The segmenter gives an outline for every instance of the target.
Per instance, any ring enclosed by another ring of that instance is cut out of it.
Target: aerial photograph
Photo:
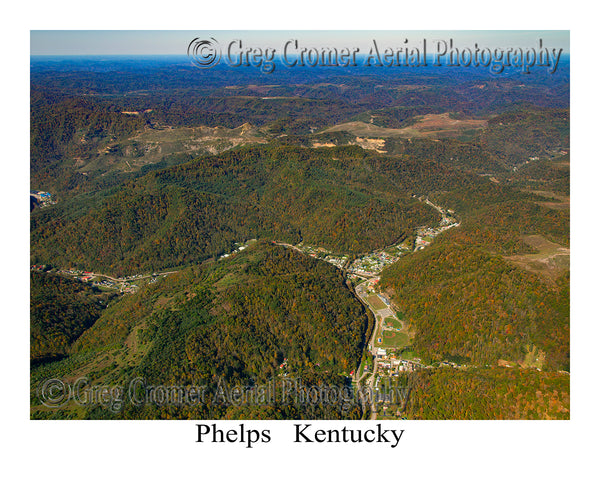
[[[570,420],[570,32],[566,30],[373,31],[251,30],[34,30],[30,31],[29,294],[29,419],[48,420],[348,420],[347,425],[394,420]]]

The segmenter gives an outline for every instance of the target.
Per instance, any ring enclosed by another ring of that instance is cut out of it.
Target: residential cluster
[[[354,261],[350,266],[348,270],[349,273],[360,276],[365,275],[370,276],[378,274],[382,271],[384,267],[396,262],[402,253],[402,245],[397,245],[391,248],[396,249],[398,253],[393,255],[385,251],[374,252],[364,257],[362,257]],[[387,250],[391,250],[389,247]]]
[[[337,267],[338,268],[342,269],[348,260],[348,256],[344,255],[337,255],[330,251],[322,247],[315,247],[308,245],[304,245],[302,242],[296,246],[296,249],[307,255],[311,257],[320,259],[325,261]]]
[[[252,239],[244,243],[238,242],[237,241],[234,245],[234,249],[232,252],[221,255],[218,259],[219,260],[225,259],[230,257],[244,250],[252,243],[256,242],[256,239]]]
[[[374,355],[377,362],[378,369],[383,369],[388,376],[396,376],[401,372],[410,372],[425,368],[417,359],[411,360],[403,359],[398,357],[394,350],[390,351],[379,347],[375,349]],[[378,375],[375,386],[380,378]],[[364,371],[368,371],[366,366]]]
[[[30,191],[30,196],[36,199],[36,200],[40,205],[42,207],[55,204],[57,203],[56,201],[52,200],[52,195],[48,192],[33,190]]]
[[[345,264],[347,260],[347,256],[340,256],[328,255],[323,259],[327,262],[341,269]]]
[[[415,251],[421,250],[427,246],[430,245],[434,237],[447,230],[451,228],[455,227],[459,225],[459,223],[447,216],[443,216],[442,220],[439,227],[421,227],[417,229],[417,234],[415,240]]]
[[[137,280],[141,280],[146,278],[150,278],[148,283],[155,283],[160,277],[174,272],[153,273],[148,275],[138,274],[120,278],[114,278],[104,275],[82,270],[72,269],[64,270],[51,270],[60,275],[72,277],[83,282],[90,282],[92,286],[108,288],[118,290],[122,293],[134,293],[139,289],[139,285],[131,282]],[[44,271],[48,270],[47,265],[32,265],[30,270]]]
[[[438,227],[428,227],[426,226],[417,228],[414,249],[414,251],[421,250],[430,245],[434,237],[449,229],[460,225],[453,216],[454,212],[453,210],[447,210],[435,205],[427,199],[423,201],[437,210],[441,215],[440,223]]]

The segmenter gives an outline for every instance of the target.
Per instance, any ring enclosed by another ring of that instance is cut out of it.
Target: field
[[[368,303],[372,305],[375,310],[379,310],[387,308],[387,307],[380,298],[376,295],[372,295],[367,298]]]
[[[407,138],[439,138],[458,137],[468,131],[485,128],[487,125],[487,120],[471,119],[466,119],[460,120],[451,118],[449,113],[441,114],[429,114],[416,117],[416,123],[404,128],[388,128],[380,127],[376,125],[358,121],[348,122],[336,125],[323,131],[322,133],[347,132],[357,137],[357,141],[364,141],[361,137],[380,139],[392,137]],[[378,144],[376,148],[381,148],[382,145]]]
[[[376,343],[376,346],[384,348],[401,348],[406,346],[411,342],[407,334],[402,332],[397,332],[389,330],[384,330],[382,334],[377,337],[379,339],[380,337],[382,341]]]
[[[245,124],[233,129],[222,127],[172,127],[160,129],[147,129],[127,139],[118,141],[107,141],[95,154],[85,161],[80,158],[74,159],[79,172],[85,174],[91,174],[99,171],[104,173],[107,169],[127,172],[136,171],[146,165],[156,164],[163,162],[163,167],[191,159],[199,155],[219,153],[241,145],[263,143],[268,142],[267,138],[263,132],[249,124]]]
[[[387,348],[398,348],[400,349],[410,344],[410,336],[399,319],[391,316],[390,316],[384,318],[381,328],[377,332],[375,345],[378,347]]]
[[[402,324],[398,319],[391,317],[385,317],[384,322],[385,326],[388,327],[398,329],[402,329]]]
[[[530,192],[549,199],[548,201],[540,202],[536,202],[538,205],[553,209],[562,210],[570,210],[570,197],[568,196],[558,194],[554,192],[548,191],[537,190]]]
[[[553,282],[560,275],[569,270],[570,262],[570,249],[548,240],[541,235],[528,235],[523,238],[525,243],[538,250],[538,253],[509,256],[505,258],[511,262],[525,269],[539,274],[548,281]]]

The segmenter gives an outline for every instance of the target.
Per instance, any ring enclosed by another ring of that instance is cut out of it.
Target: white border
[[[595,25],[590,7],[575,8],[576,3],[550,2],[530,5],[520,1],[505,1],[494,4],[475,2],[337,2],[330,4],[315,1],[294,3],[220,2],[208,6],[203,2],[126,3],[112,0],[87,4],[80,2],[37,2],[18,5],[19,14],[5,12],[8,28],[2,32],[4,48],[3,90],[6,101],[2,117],[5,169],[2,201],[5,207],[3,296],[5,309],[2,355],[6,382],[2,391],[2,411],[8,421],[6,467],[24,476],[104,478],[134,475],[138,478],[200,478],[210,475],[229,477],[354,478],[368,477],[471,478],[567,478],[579,471],[596,472],[592,463],[597,446],[595,432],[598,373],[594,364],[598,334],[596,300],[598,261],[595,247],[597,212],[593,204],[597,181],[596,122],[598,108]],[[572,322],[572,420],[565,422],[401,422],[407,431],[398,449],[363,446],[341,447],[294,445],[283,439],[292,434],[287,422],[269,422],[274,441],[252,449],[195,444],[195,422],[29,422],[28,341],[28,215],[25,205],[28,186],[28,109],[29,29],[382,29],[570,29],[572,65]]]

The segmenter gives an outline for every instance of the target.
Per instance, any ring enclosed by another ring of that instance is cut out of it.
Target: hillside
[[[392,288],[394,301],[409,319],[415,330],[414,352],[427,362],[459,359],[459,363],[494,364],[501,360],[525,364],[527,352],[536,347],[543,366],[550,369],[569,369],[569,315],[568,306],[569,290],[568,275],[559,277],[556,286],[549,285],[535,275],[510,264],[499,256],[487,254],[477,247],[460,247],[445,243],[430,248],[421,255],[399,261],[385,272],[382,279],[383,288]]]
[[[499,362],[549,370],[569,370],[569,209],[557,209],[540,201],[545,199],[531,193],[490,183],[486,189],[466,189],[436,196],[434,200],[461,213],[461,226],[448,232],[426,250],[402,258],[383,272],[381,286],[390,292],[395,303],[406,316],[415,333],[414,344],[415,354],[429,361],[455,360],[459,363],[488,364],[495,365]]]
[[[496,367],[461,370],[446,368],[424,371],[412,374],[410,378],[411,393],[403,414],[407,419],[446,419],[465,420],[469,419],[486,420],[497,419],[534,420],[553,419],[569,420],[570,411],[570,399],[569,376],[554,372],[539,372],[532,370],[501,368]]]
[[[202,261],[231,251],[234,243],[254,238],[320,245],[338,252],[357,254],[390,245],[419,226],[436,221],[436,212],[411,196],[413,192],[429,192],[482,184],[484,180],[451,171],[431,162],[395,157],[382,157],[355,147],[312,149],[272,145],[265,147],[245,147],[214,156],[202,157],[190,163],[151,173],[126,185],[87,209],[75,201],[57,205],[32,215],[32,262],[78,267],[117,275],[153,271]]]
[[[87,328],[91,327],[100,316],[111,296],[103,293],[84,283],[52,274],[33,271],[30,274],[31,297],[30,316],[30,359],[32,364],[52,360],[67,355],[71,346]]]
[[[219,386],[247,386],[263,384],[275,378],[280,385],[282,372],[292,380],[299,378],[305,386],[320,382],[343,387],[346,374],[356,368],[361,355],[369,320],[364,308],[348,288],[340,271],[327,264],[284,248],[259,242],[233,258],[211,265],[189,268],[159,281],[136,294],[124,297],[107,308],[93,326],[82,335],[73,347],[70,358],[36,371],[32,379],[58,371],[66,375],[84,375],[94,383],[126,385],[133,379],[141,377],[150,385],[204,385],[212,399]],[[166,416],[204,418],[233,418],[242,414],[247,418],[334,418],[357,415],[355,410],[341,412],[338,405],[317,407],[313,412],[308,405],[232,405],[208,401],[203,405],[165,410],[152,405],[138,408],[128,403],[121,412],[108,412],[100,407],[78,413],[93,416],[162,418]],[[76,410],[59,410],[56,415],[77,415]],[[41,406],[37,414],[46,410]]]
[[[513,120],[493,122],[495,116],[519,109],[523,112],[537,108],[567,108],[569,103],[568,67],[552,76],[534,74],[519,78],[508,76],[499,82],[480,69],[445,70],[436,67],[404,71],[399,76],[385,70],[363,68],[342,72],[326,68],[314,68],[309,72],[293,69],[278,70],[267,76],[254,71],[213,69],[202,72],[180,58],[64,58],[60,60],[38,57],[31,61],[31,187],[58,195],[60,199],[120,184],[153,169],[163,168],[184,162],[204,153],[217,153],[241,144],[262,143],[276,139],[305,144],[328,143],[328,138],[343,139],[342,144],[358,144],[372,149],[372,138],[355,139],[364,128],[405,129],[400,137],[389,139],[388,148],[377,148],[393,154],[393,142],[403,137],[457,138],[470,143],[481,134],[482,145],[496,155],[510,155],[510,161],[520,161],[516,153],[545,149],[538,140],[556,142],[538,114],[531,120],[527,135],[532,144],[502,146],[502,135],[509,133],[518,144],[521,131]],[[347,132],[321,133],[349,122],[362,122],[362,128],[354,136]],[[489,121],[491,135],[479,130]],[[564,132],[564,122],[557,122],[558,129]]]

